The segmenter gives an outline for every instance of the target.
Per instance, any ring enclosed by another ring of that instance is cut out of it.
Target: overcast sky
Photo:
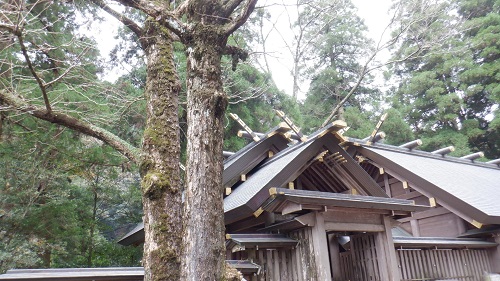
[[[291,40],[292,35],[289,30],[289,23],[288,17],[281,6],[276,6],[270,10],[274,18],[279,16],[280,20],[277,24],[277,29],[281,30],[279,34],[275,32],[270,36],[272,40],[268,47],[272,75],[279,89],[283,90],[288,94],[292,94],[292,85],[293,81],[290,74],[291,64],[291,54],[286,50],[286,46],[283,40]],[[377,42],[388,22],[388,10],[392,0],[352,0],[358,9],[358,14],[365,22],[369,29],[369,36]],[[96,38],[103,57],[108,57],[109,52],[113,47],[112,39],[117,28],[120,24],[114,19],[108,16],[110,18],[107,23],[94,25],[93,32]],[[259,0],[258,5],[267,5],[272,2],[285,3],[290,2],[291,4],[296,1],[282,0]],[[106,75],[106,80],[114,80],[124,72],[115,70],[115,71]],[[307,90],[308,86],[308,81],[304,81],[301,85],[302,96],[300,94],[299,99],[304,98],[304,94]]]
[[[275,26],[280,32],[273,32],[269,38],[270,43],[266,46],[266,53],[269,53],[268,58],[273,78],[277,84],[278,88],[283,90],[290,95],[292,94],[293,81],[290,72],[292,65],[292,57],[283,40],[292,40],[293,33],[289,30],[289,24],[288,15],[281,5],[276,5],[269,8],[273,18],[278,16],[279,20]],[[365,22],[369,29],[368,36],[377,42],[379,41],[380,37],[389,21],[388,11],[392,0],[352,0],[355,5],[358,9],[358,14]],[[307,92],[309,81],[303,81],[300,85],[300,92],[298,98],[301,99],[305,98],[304,94]],[[273,2],[284,3],[288,2],[285,0],[260,0],[258,5],[268,5]],[[383,53],[376,58],[383,61],[384,55]],[[289,14],[294,15],[290,11],[293,6],[288,7]]]

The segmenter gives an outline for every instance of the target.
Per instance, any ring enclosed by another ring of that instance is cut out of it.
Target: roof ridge
[[[367,144],[362,140],[348,137],[349,142],[368,148],[380,149],[394,152],[403,153],[410,155],[419,156],[439,160],[474,166],[493,169],[496,170],[500,170],[500,166],[492,163],[480,162],[475,161],[458,157],[438,154],[433,153],[421,150],[411,149],[387,144],[383,144],[377,143]]]

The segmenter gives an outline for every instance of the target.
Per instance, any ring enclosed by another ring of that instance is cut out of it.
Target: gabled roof
[[[224,199],[224,211],[226,224],[236,221],[252,214],[269,195],[265,187],[280,186],[291,180],[294,175],[292,174],[300,169],[301,165],[305,165],[307,160],[315,156],[320,148],[317,143],[313,141],[305,143],[301,143],[282,152],[276,155],[265,164],[265,168],[261,168],[247,180],[238,186],[229,196]],[[285,169],[288,167],[294,167],[294,169]]]
[[[362,145],[358,148],[358,152],[386,170],[395,177],[406,180],[414,189],[427,196],[436,198],[439,203],[464,219],[477,225],[484,224],[500,224],[500,169],[497,165],[491,164],[474,162],[470,160],[447,156],[443,156],[421,151],[412,150],[386,145],[376,144],[374,145]]]
[[[254,213],[269,196],[268,190],[272,187],[281,187],[298,177],[301,172],[311,164],[315,157],[323,151],[327,150],[333,153],[337,153],[341,160],[339,167],[340,171],[343,173],[342,177],[350,179],[349,185],[360,190],[363,194],[373,196],[388,197],[380,188],[364,171],[338,144],[344,139],[336,132],[345,126],[345,122],[341,124],[333,124],[318,132],[311,135],[307,141],[295,144],[280,152],[259,166],[257,170],[244,182],[237,186],[231,194],[224,199],[225,224],[229,224],[248,217]]]
[[[262,161],[268,157],[268,152],[272,151],[276,153],[288,147],[289,139],[284,134],[285,130],[289,130],[282,127],[275,127],[267,133],[257,142],[252,142],[232,155],[224,161],[223,186],[232,186],[237,180],[241,174],[245,174],[252,169]]]

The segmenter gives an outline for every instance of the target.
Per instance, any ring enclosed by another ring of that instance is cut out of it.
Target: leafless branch
[[[94,137],[104,142],[114,148],[119,152],[130,160],[138,164],[140,160],[140,150],[139,150],[112,133],[104,129],[63,113],[55,112],[50,112],[46,109],[40,108],[34,105],[28,103],[15,94],[8,92],[4,90],[0,90],[0,103],[3,104],[4,109],[25,113],[40,119],[69,128],[89,136]]]
[[[47,114],[51,114],[52,110],[48,96],[47,91],[47,87],[46,89],[45,83],[39,76],[35,70],[28,53],[26,46],[25,46],[23,38],[22,33],[18,33],[20,34],[16,34],[21,48],[21,50],[31,73],[37,82],[41,91],[42,91],[43,98],[47,112]]]
[[[225,33],[227,36],[231,35],[231,34],[245,23],[250,15],[253,11],[257,2],[257,0],[246,0],[239,15],[235,17],[233,21],[229,23],[229,25],[225,27]],[[229,2],[240,2],[241,4],[241,0],[236,0],[232,1]],[[235,6],[233,10],[236,8]]]
[[[141,38],[143,34],[143,31],[141,27],[132,20],[127,17],[123,14],[113,9],[102,0],[91,0],[92,2],[114,17],[122,23],[128,28],[139,38]]]
[[[130,7],[143,12],[147,15],[153,18],[158,22],[167,28],[175,34],[181,39],[185,35],[186,27],[184,23],[177,17],[177,11],[170,12],[168,6],[164,5],[160,5],[161,2],[148,1],[142,0],[112,0],[125,6]],[[163,2],[168,5],[167,2]]]

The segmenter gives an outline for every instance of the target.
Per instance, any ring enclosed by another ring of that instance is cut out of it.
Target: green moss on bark
[[[142,184],[143,194],[151,200],[160,199],[164,191],[165,192],[168,191],[172,193],[176,193],[179,191],[179,187],[172,186],[170,177],[166,173],[162,173],[154,171],[150,171],[142,178]]]

